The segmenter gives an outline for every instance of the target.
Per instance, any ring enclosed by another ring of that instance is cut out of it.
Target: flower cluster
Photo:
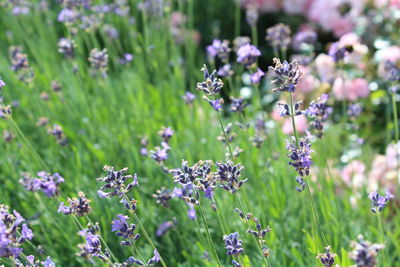
[[[61,38],[58,43],[58,52],[68,58],[73,58],[74,56],[75,44],[74,40],[67,38]]]
[[[26,83],[29,83],[33,78],[34,74],[29,64],[27,54],[26,54],[22,52],[22,48],[19,46],[11,46],[9,49],[9,55],[11,63],[11,67],[13,71],[18,74],[17,75],[18,79]]]
[[[56,266],[54,262],[52,261],[51,257],[47,257],[45,261],[36,260],[34,255],[29,255],[27,256],[26,257],[26,264],[24,264],[18,259],[14,259],[13,262],[14,266],[17,267],[38,267],[42,265],[44,267],[54,267]]]
[[[233,76],[234,72],[231,65],[230,64],[226,64],[219,68],[219,69],[217,73],[219,76],[224,77],[229,77]]]
[[[228,235],[224,235],[223,239],[225,242],[225,249],[227,250],[226,254],[229,255],[237,255],[243,252],[244,250],[242,247],[242,240],[239,239],[239,234],[236,232],[235,232]]]
[[[301,115],[302,113],[301,109],[300,109],[303,104],[303,102],[301,101],[299,101],[295,103],[292,108],[293,109],[293,113],[292,115],[291,109],[289,105],[285,103],[278,103],[280,117],[292,117]]]
[[[312,120],[311,125],[315,130],[316,134],[317,137],[321,138],[323,134],[323,124],[328,118],[328,117],[332,112],[332,108],[327,105],[327,101],[329,97],[327,94],[322,94],[316,101],[312,101],[310,104],[309,108],[305,111],[306,116],[310,118]]]
[[[351,259],[355,262],[357,267],[371,267],[376,266],[377,260],[377,255],[380,250],[384,249],[385,246],[382,244],[374,244],[368,241],[364,240],[364,237],[360,234],[357,239],[359,240],[355,241],[352,241],[351,245],[352,249],[353,249],[349,255]]]
[[[227,63],[229,60],[229,54],[231,51],[231,49],[229,47],[230,42],[227,40],[223,40],[223,41],[216,39],[215,39],[211,45],[207,46],[207,53],[210,59],[213,59],[216,55],[223,63]]]
[[[18,258],[23,250],[20,246],[27,240],[31,240],[33,238],[33,234],[31,230],[26,224],[22,224],[25,220],[18,212],[14,210],[12,214],[9,212],[9,208],[4,205],[0,205],[0,257],[5,258]]]
[[[223,131],[217,138],[217,140],[222,141],[220,142],[224,143],[224,144],[233,142],[236,137],[237,136],[235,132],[232,131],[233,127],[233,125],[232,123],[228,123],[230,124],[227,124]]]
[[[353,120],[359,117],[359,116],[362,112],[362,106],[358,103],[353,103],[355,104],[350,104],[348,107],[348,116]]]
[[[133,265],[135,264],[141,266],[149,266],[154,265],[159,262],[160,262],[161,258],[160,259],[160,255],[157,250],[156,248],[153,253],[154,253],[154,256],[147,261],[147,263],[144,262],[135,258],[132,256],[127,259],[126,262],[127,265]]]
[[[290,44],[291,40],[290,36],[291,32],[290,28],[287,25],[280,23],[276,25],[267,29],[266,32],[266,40],[270,42],[271,46],[276,50],[277,50],[281,49],[286,50]]]
[[[59,144],[63,146],[67,145],[68,141],[67,137],[65,135],[61,126],[57,124],[54,124],[53,127],[48,129],[48,134],[53,135],[56,139],[57,144]]]
[[[22,178],[19,182],[24,186],[27,191],[42,191],[47,197],[51,198],[55,197],[59,195],[59,185],[64,182],[64,178],[57,173],[52,174],[42,171],[37,173],[37,177],[33,179],[29,173],[24,173]]]
[[[247,178],[242,180],[239,179],[241,175],[241,171],[245,168],[240,164],[236,164],[236,166],[233,162],[229,161],[225,163],[223,162],[217,162],[216,165],[218,169],[216,175],[218,180],[222,182],[219,186],[224,189],[230,192],[231,193],[236,193],[244,183],[248,180]]]
[[[95,48],[91,50],[90,55],[88,59],[91,64],[92,72],[95,76],[98,72],[99,73],[104,77],[106,77],[107,68],[108,62],[108,56],[107,49],[99,50]]]
[[[12,110],[10,105],[4,105],[0,99],[0,118],[4,119],[8,117],[12,114]]]
[[[103,252],[102,247],[101,241],[99,236],[100,228],[98,223],[93,224],[89,222],[86,229],[83,229],[78,233],[85,238],[85,243],[78,245],[79,251],[76,255],[84,258],[93,263],[93,257],[97,257],[106,262],[110,255],[108,251]]]
[[[239,48],[237,52],[237,62],[238,62],[244,65],[245,67],[250,68],[251,68],[256,61],[259,56],[261,56],[261,53],[259,49],[255,46],[248,43]]]
[[[168,143],[174,132],[173,131],[170,127],[163,127],[158,133],[162,139],[160,146],[156,146],[154,149],[150,151],[151,157],[153,159],[159,164],[162,165],[164,161],[168,159],[168,152],[170,149],[170,147]]]
[[[304,177],[309,175],[309,171],[312,164],[311,155],[312,151],[310,141],[311,135],[307,130],[307,135],[303,137],[299,138],[298,143],[294,136],[288,142],[286,147],[289,153],[288,156],[289,160],[289,165],[293,166],[300,176]]]
[[[169,201],[172,197],[172,193],[171,190],[167,189],[164,187],[163,187],[155,192],[152,196],[156,199],[156,203],[164,207],[169,207]]]
[[[223,99],[222,98],[218,99],[212,99],[207,96],[212,96],[217,97],[222,89],[224,84],[223,84],[222,80],[216,77],[216,70],[215,70],[210,74],[205,64],[201,70],[203,72],[204,78],[205,80],[202,82],[198,82],[196,88],[196,89],[204,92],[205,93],[204,97],[216,111],[218,111],[222,110]]]
[[[377,212],[381,212],[384,207],[386,206],[390,199],[394,198],[394,196],[388,191],[386,191],[386,195],[384,196],[376,192],[371,192],[368,197],[371,201],[371,207],[372,212],[376,213]]]
[[[130,246],[134,243],[140,238],[140,234],[139,233],[135,234],[134,232],[136,228],[136,224],[128,224],[127,220],[128,221],[129,217],[125,215],[119,214],[118,214],[116,220],[115,218],[112,222],[112,232],[116,232],[116,236],[124,238],[125,240],[121,242],[122,247],[123,246]]]
[[[196,99],[196,95],[195,95],[192,93],[188,91],[182,96],[182,98],[184,101],[186,105],[191,105],[194,101]]]
[[[1,78],[0,76],[0,92],[1,90],[4,86],[6,86],[6,84]]]
[[[332,43],[329,49],[329,54],[335,62],[339,62],[343,60],[347,54],[347,51],[345,46],[342,46],[339,42],[336,42]]]
[[[81,217],[86,215],[90,213],[91,212],[90,201],[90,200],[86,198],[85,193],[81,192],[78,193],[78,198],[68,198],[68,202],[69,206],[65,206],[63,201],[60,204],[58,210],[59,213],[68,214],[72,214]]]
[[[275,58],[273,60],[275,67],[269,67],[269,71],[274,74],[275,77],[272,81],[273,88],[273,92],[280,91],[292,93],[295,91],[295,86],[297,85],[301,75],[299,64],[294,59],[290,64],[285,60],[282,64],[279,59]]]
[[[320,261],[324,266],[325,267],[333,267],[334,265],[336,254],[331,252],[331,248],[332,247],[329,246],[325,247],[325,253],[322,253],[318,254],[317,259],[321,260]]]

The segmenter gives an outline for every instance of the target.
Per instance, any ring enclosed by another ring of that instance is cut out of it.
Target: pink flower
[[[295,94],[299,93],[306,94],[312,91],[317,87],[318,87],[320,82],[319,81],[315,76],[310,74],[310,69],[307,67],[300,66],[300,69],[302,74],[302,78],[300,79],[296,88]]]
[[[278,11],[282,8],[281,1],[279,0],[240,0],[243,7],[251,6],[256,7],[258,8],[260,12],[274,12]]]
[[[346,100],[355,101],[359,99],[360,98],[367,98],[370,92],[368,87],[368,83],[365,79],[359,78],[351,80],[345,79],[341,78],[343,77],[340,77],[336,78],[333,85],[333,89],[334,97],[338,100]]]
[[[350,187],[355,188],[359,188],[363,186],[367,182],[366,173],[365,175],[366,167],[361,161],[357,160],[353,160],[348,164],[345,167],[341,172],[341,177],[344,183]]]
[[[296,131],[299,133],[303,133],[308,129],[308,125],[307,120],[304,115],[300,115],[295,117]],[[284,134],[293,134],[293,131],[292,122],[290,118],[289,119],[285,119],[284,123],[282,127],[282,130]]]
[[[307,9],[308,9],[312,1],[313,0],[284,0],[283,3],[283,8],[286,13],[291,14],[305,14]]]

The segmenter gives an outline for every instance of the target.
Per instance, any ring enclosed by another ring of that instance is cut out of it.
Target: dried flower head
[[[51,198],[55,197],[59,195],[59,185],[65,181],[63,177],[62,177],[57,173],[52,174],[42,171],[37,173],[38,177],[32,178],[30,173],[24,173],[22,179],[19,180],[19,183],[23,185],[27,191],[42,191],[47,197]]]
[[[68,141],[68,140],[65,135],[61,126],[57,124],[54,124],[53,127],[48,129],[48,133],[52,135],[56,138],[57,144],[64,145],[62,146],[67,145]]]
[[[75,44],[74,40],[67,38],[61,38],[58,43],[58,52],[62,54],[66,57],[69,58],[73,58],[74,56]]]
[[[19,46],[11,46],[9,49],[9,55],[11,63],[11,67],[13,71],[17,74],[18,79],[26,83],[27,83],[31,82],[34,76],[34,74],[30,66],[29,65],[28,58],[27,54],[26,54],[22,52],[22,48]]]
[[[324,266],[325,267],[330,267],[334,266],[334,262],[335,260],[336,254],[331,252],[331,248],[332,247],[328,246],[326,247],[325,248],[326,251],[327,252],[318,254],[317,259],[321,260],[320,261]]]

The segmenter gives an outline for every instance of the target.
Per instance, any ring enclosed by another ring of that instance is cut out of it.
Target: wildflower
[[[172,193],[171,190],[167,189],[164,187],[160,188],[162,189],[157,190],[155,194],[151,195],[156,199],[157,204],[159,204],[164,207],[169,207],[169,201],[172,197]]]
[[[98,178],[96,180],[106,183],[98,189],[98,194],[100,198],[116,196],[122,198],[134,187],[138,185],[137,175],[135,174],[132,178],[132,175],[128,175],[124,174],[128,171],[128,168],[124,168],[118,171],[114,171],[114,167],[105,165],[103,170],[107,172],[107,176]],[[126,182],[131,179],[133,180],[130,183],[126,184]],[[111,191],[105,192],[104,190],[106,189]],[[127,205],[130,203],[124,203]]]
[[[196,89],[202,91],[207,95],[215,95],[219,94],[223,86],[224,85],[222,81],[216,77],[216,70],[214,70],[210,75],[207,68],[205,64],[201,70],[203,72],[205,81],[197,83]]]
[[[303,178],[299,176],[296,177],[296,181],[299,185],[300,186],[296,186],[296,190],[299,192],[302,192],[305,188],[306,184]]]
[[[330,114],[332,113],[332,108],[327,105],[326,103],[329,97],[327,94],[322,94],[316,101],[312,101],[310,104],[309,108],[305,111],[306,116],[312,119],[312,121],[311,125],[316,131],[316,133],[317,137],[321,138],[323,134],[323,122],[325,122]]]
[[[170,228],[174,226],[174,222],[170,221],[166,221],[159,225],[158,230],[157,228],[156,234],[158,237],[163,236]]]
[[[238,98],[233,98],[232,96],[231,101],[232,102],[231,105],[230,110],[233,112],[237,112],[241,113],[243,112],[245,107],[246,107],[245,101],[246,100],[240,97]]]
[[[234,73],[234,71],[232,69],[230,64],[226,64],[224,65],[218,70],[217,74],[222,77],[231,77]]]
[[[280,91],[285,91],[293,93],[298,82],[301,76],[300,69],[298,63],[294,59],[290,64],[285,60],[282,64],[279,59],[275,58],[273,60],[275,67],[269,67],[269,71],[275,74],[275,79],[272,80],[272,85],[276,88],[272,88],[273,92]]]
[[[189,205],[188,215],[189,219],[194,220],[196,220],[197,216],[196,218],[196,212],[193,204],[191,203],[187,203],[188,207]]]
[[[347,53],[346,47],[342,47],[339,42],[335,42],[333,43],[332,43],[329,49],[329,53],[328,51],[329,56],[331,56],[334,61],[334,62],[338,62],[343,60]]]
[[[168,142],[171,137],[173,136],[174,132],[171,128],[172,127],[163,127],[158,133],[165,142]]]
[[[352,119],[354,120],[355,119],[362,113],[362,106],[358,103],[353,103],[355,104],[350,104],[348,107],[348,116]]]
[[[18,212],[14,210],[12,214],[9,211],[9,207],[1,204],[0,207],[0,257],[9,258],[18,258],[23,249],[19,247],[27,240],[31,240],[33,238],[33,234],[26,224],[22,224],[25,220]],[[19,231],[22,231],[20,236]]]
[[[296,144],[296,140],[293,136],[288,142],[286,147],[289,153],[288,156],[289,160],[289,165],[293,166],[298,173],[301,177],[308,176],[310,168],[312,164],[311,155],[312,150],[311,149],[310,139],[311,137],[310,133],[307,130],[307,136],[302,137],[298,140],[298,144]]]
[[[56,138],[57,144],[64,145],[62,146],[67,145],[68,140],[67,139],[64,134],[63,130],[61,126],[57,124],[55,124],[54,123],[53,128],[48,129],[48,133],[52,135]]]
[[[292,108],[293,108],[293,115],[291,112],[289,105],[285,103],[278,103],[278,106],[280,110],[279,113],[281,117],[291,117],[298,116],[302,114],[302,112],[300,109],[303,103],[302,101],[299,101],[295,103]]]
[[[270,42],[272,47],[276,50],[282,49],[285,50],[287,49],[291,41],[290,35],[291,31],[289,27],[281,23],[267,29],[266,32],[266,40]]]
[[[188,90],[182,97],[182,98],[187,106],[188,105],[189,105],[193,103],[196,98],[196,96],[190,92]]]
[[[320,261],[324,266],[325,267],[332,267],[334,263],[336,255],[335,253],[331,253],[331,248],[332,247],[328,246],[326,247],[325,248],[326,251],[327,252],[318,254],[317,259],[321,260]]]
[[[121,65],[125,65],[129,63],[133,60],[133,55],[129,53],[125,53],[119,60],[119,62]]]
[[[95,225],[89,224],[87,229],[84,229],[79,232],[79,234],[85,237],[85,243],[83,244],[78,245],[80,252],[76,255],[90,259],[93,257],[97,257],[103,260],[106,260],[103,253],[100,238],[98,234],[99,230],[99,227],[97,223]]]
[[[67,8],[63,8],[58,15],[57,19],[58,21],[63,23],[68,26],[73,24],[79,19],[80,13],[75,10]]]
[[[95,73],[98,72],[104,77],[106,76],[107,67],[108,63],[108,56],[107,49],[99,50],[96,48],[95,48],[91,50],[89,58],[89,61],[91,64],[92,71]]]
[[[233,124],[232,123],[228,123],[224,129],[220,136],[217,137],[217,139],[225,144],[228,142],[229,143],[233,142],[233,141],[236,136],[236,135],[233,131],[232,133],[232,128]],[[227,136],[227,141],[226,139]]]
[[[115,39],[118,38],[119,34],[119,31],[114,27],[110,25],[107,24],[103,26],[103,30],[106,35],[111,39]]]
[[[313,31],[305,30],[307,31],[300,31],[297,33],[295,35],[293,39],[292,46],[295,50],[300,50],[308,45],[311,45],[315,43],[317,39],[317,34]]]
[[[30,66],[29,65],[28,58],[27,54],[26,54],[22,52],[22,48],[19,46],[11,46],[9,49],[9,53],[11,64],[11,69],[19,76],[17,76],[19,80],[23,82],[28,83],[33,79],[34,74]]]
[[[376,266],[378,253],[380,250],[384,249],[385,245],[381,244],[372,243],[363,239],[365,238],[361,235],[357,236],[358,241],[352,241],[351,246],[353,250],[349,253],[350,258],[355,262],[357,267],[371,267]]]
[[[116,220],[115,218],[112,222],[112,232],[116,232],[116,236],[121,237],[128,240],[126,240],[121,242],[121,245],[126,246],[130,246],[140,238],[140,234],[135,234],[134,232],[136,228],[136,224],[128,224],[127,220],[130,218],[126,215],[118,214]]]
[[[57,92],[61,91],[62,87],[61,86],[58,82],[54,80],[54,81],[51,82],[51,90],[55,92]]]
[[[182,163],[181,168],[175,169],[170,171],[173,175],[173,176],[175,183],[178,183],[182,185],[186,185],[190,184],[194,182],[197,176],[197,169],[196,171],[197,166],[196,165],[191,167],[188,166],[188,161],[182,159]]]
[[[149,260],[146,265],[153,265],[159,262],[160,262],[161,258],[159,253],[158,253],[157,249],[154,249],[154,256],[150,259]]]
[[[248,44],[250,44],[251,41],[249,37],[245,36],[239,36],[235,38],[233,42],[233,49],[236,53],[238,51],[241,46]]]
[[[67,38],[61,38],[58,43],[58,52],[62,54],[66,57],[69,58],[73,58],[74,56],[75,44],[74,40]]]
[[[90,213],[91,212],[90,201],[90,200],[86,198],[85,193],[81,192],[78,193],[78,198],[68,198],[68,202],[69,206],[65,206],[63,201],[62,203],[61,201],[58,211],[60,213],[69,214],[73,214],[80,217],[84,216]]]
[[[238,262],[236,260],[232,260],[232,264],[236,267],[242,267],[242,265]]]
[[[9,105],[4,105],[0,100],[0,118],[3,118],[4,119],[8,117],[12,114],[11,106]]]
[[[385,197],[376,192],[371,192],[368,197],[371,201],[371,206],[372,206],[371,210],[375,213],[378,211],[379,212],[381,212],[384,207],[386,206],[390,199],[394,198],[394,197],[387,189]]]
[[[260,239],[264,239],[267,233],[271,232],[271,228],[268,226],[267,228],[263,229],[262,228],[261,224],[260,224],[258,219],[256,218],[254,218],[254,220],[256,223],[256,227],[257,231],[251,229],[247,229],[247,231],[246,232],[253,235],[257,238]]]
[[[387,60],[384,62],[384,66],[385,78],[389,81],[393,82],[397,81],[400,81],[400,70],[396,65],[395,63],[389,60]]]
[[[18,182],[23,185],[27,191],[42,191],[47,197],[51,198],[55,197],[59,195],[59,185],[64,182],[64,178],[57,173],[52,174],[42,171],[37,173],[38,178],[31,178],[31,175],[28,173],[23,174],[23,178]]]
[[[258,10],[256,6],[254,5],[249,5],[246,9],[246,21],[249,25],[251,27],[255,27],[259,18]]]
[[[0,76],[0,91],[5,85],[6,87],[6,84],[1,78]]]
[[[229,161],[225,163],[221,162],[216,163],[217,168],[218,166],[217,174],[217,178],[222,182],[224,182],[219,186],[222,188],[230,192],[231,193],[235,193],[247,180],[248,179],[239,180],[241,173],[241,172],[244,168],[242,165],[238,164],[235,165],[233,162]]]
[[[230,47],[229,49],[229,44],[230,44],[228,40],[223,40],[223,41],[216,39],[215,39],[211,45],[207,46],[207,51],[208,55],[210,58],[214,58],[216,55],[222,62],[227,63],[229,60],[229,54],[231,51]]]
[[[250,79],[252,84],[259,84],[262,78],[265,74],[261,69],[257,68],[257,71],[250,75]]]
[[[256,62],[257,58],[257,57],[261,56],[261,52],[258,50],[256,46],[249,44],[245,44],[238,49],[237,53],[238,59],[237,57],[237,62],[238,62],[249,68]]]
[[[213,108],[213,109],[217,111],[221,111],[222,109],[222,105],[224,102],[222,98],[213,100],[214,99],[210,99],[205,96],[204,97],[209,103]]]
[[[167,143],[162,143],[164,145],[161,149],[160,147],[155,147],[154,150],[150,151],[151,155],[151,159],[152,157],[156,162],[160,164],[164,162],[164,161],[168,159],[168,156],[169,146],[164,144],[166,144]]]
[[[15,136],[11,131],[7,130],[3,130],[3,137],[4,141],[8,143],[12,141],[15,137]]]
[[[225,242],[225,248],[227,251],[226,255],[237,255],[243,252],[244,250],[242,247],[242,240],[239,239],[239,234],[236,232],[228,235],[224,235],[223,239]]]

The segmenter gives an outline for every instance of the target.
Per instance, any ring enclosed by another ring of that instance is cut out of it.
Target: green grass
[[[95,179],[103,175],[103,165],[113,165],[118,169],[129,166],[129,172],[138,174],[140,187],[134,190],[134,196],[139,201],[137,213],[168,266],[216,266],[216,262],[205,260],[202,256],[207,250],[213,260],[213,253],[209,250],[204,227],[199,212],[196,222],[187,218],[187,206],[178,200],[172,200],[170,209],[157,205],[151,195],[161,187],[174,188],[172,176],[164,173],[152,159],[141,156],[139,136],[149,136],[149,149],[159,144],[160,139],[157,133],[163,126],[171,126],[175,133],[170,142],[171,154],[165,165],[170,168],[179,168],[182,159],[188,160],[189,164],[208,159],[215,161],[225,160],[225,147],[216,138],[221,132],[216,114],[199,94],[193,106],[186,106],[181,98],[185,91],[194,91],[196,82],[202,79],[200,68],[204,62],[203,49],[187,38],[183,45],[177,45],[169,33],[167,20],[146,20],[135,7],[133,13],[138,23],[130,25],[127,18],[109,16],[104,19],[120,30],[120,38],[111,40],[100,31],[90,32],[80,31],[75,38],[77,48],[75,59],[67,60],[57,52],[57,40],[68,32],[56,19],[58,8],[44,13],[34,9],[29,16],[0,16],[0,75],[7,84],[3,91],[5,103],[18,100],[20,106],[13,108],[12,120],[0,120],[0,128],[12,131],[16,137],[10,144],[0,140],[0,201],[28,218],[35,235],[33,244],[43,246],[46,255],[51,256],[59,266],[90,266],[87,262],[76,256],[77,244],[84,241],[77,233],[80,228],[72,218],[57,213],[58,200],[46,198],[42,193],[26,192],[18,182],[23,172],[58,172],[67,180],[61,186],[61,195],[58,199],[63,201],[83,190],[92,201],[90,219],[100,223],[102,236],[120,262],[132,254],[130,249],[119,246],[119,240],[111,231],[111,222],[115,215],[124,211],[116,199],[98,199],[96,192],[100,186]],[[321,266],[315,257],[327,245],[313,232],[312,215],[306,192],[296,193],[295,171],[287,164],[285,144],[286,137],[277,126],[268,130],[267,139],[260,150],[253,147],[249,138],[254,131],[235,128],[238,136],[234,143],[245,150],[236,161],[245,166],[244,176],[250,179],[239,192],[245,207],[261,220],[263,227],[269,225],[273,231],[267,235],[266,243],[270,250],[269,262],[274,266]],[[354,193],[345,187],[332,167],[340,164],[339,158],[348,143],[346,130],[339,124],[332,124],[322,139],[313,144],[314,168],[310,185],[321,225],[333,252],[338,254],[337,262],[343,267],[351,265],[348,255],[351,240],[355,240],[358,234],[363,234],[368,241],[381,242],[377,217],[370,211],[366,188],[354,206],[349,203]],[[224,233],[219,224],[217,212],[211,208],[211,202],[204,198],[201,202],[216,251],[223,265],[230,266],[231,258],[225,255],[223,235],[237,230],[242,238],[245,251],[244,261],[249,266],[261,266],[263,263],[251,236],[245,233],[247,227],[233,211],[238,205],[233,195],[217,188],[216,194],[222,218],[226,223],[228,232]],[[393,207],[383,211],[382,218],[387,240],[386,254],[390,260],[380,258],[380,266],[397,266],[399,259],[400,217]],[[34,80],[29,86],[17,80],[9,65],[8,47],[12,45],[21,45],[29,57],[30,64],[36,74]],[[90,77],[87,59],[90,50],[95,47],[108,49],[110,60],[108,78]],[[58,145],[54,137],[48,134],[46,128],[35,125],[39,117],[48,117],[50,125],[56,123],[61,125],[69,142],[67,146]],[[179,223],[164,236],[157,239],[154,233],[160,223],[174,219]],[[136,245],[146,259],[152,257],[152,248],[143,236]],[[117,64],[122,52],[132,52],[134,61],[126,66]],[[223,113],[224,124],[241,120],[236,114]],[[62,85],[61,93],[52,92],[50,86],[54,79]],[[171,6],[187,13],[187,5],[181,4]],[[250,107],[246,119],[253,119],[257,113]],[[43,91],[50,95],[49,101],[43,101],[39,95]],[[38,253],[25,244],[26,255]],[[364,153],[371,153],[371,147],[367,144],[361,147]],[[76,74],[72,70],[75,63],[79,67]],[[86,218],[81,218],[79,223],[86,225]]]

